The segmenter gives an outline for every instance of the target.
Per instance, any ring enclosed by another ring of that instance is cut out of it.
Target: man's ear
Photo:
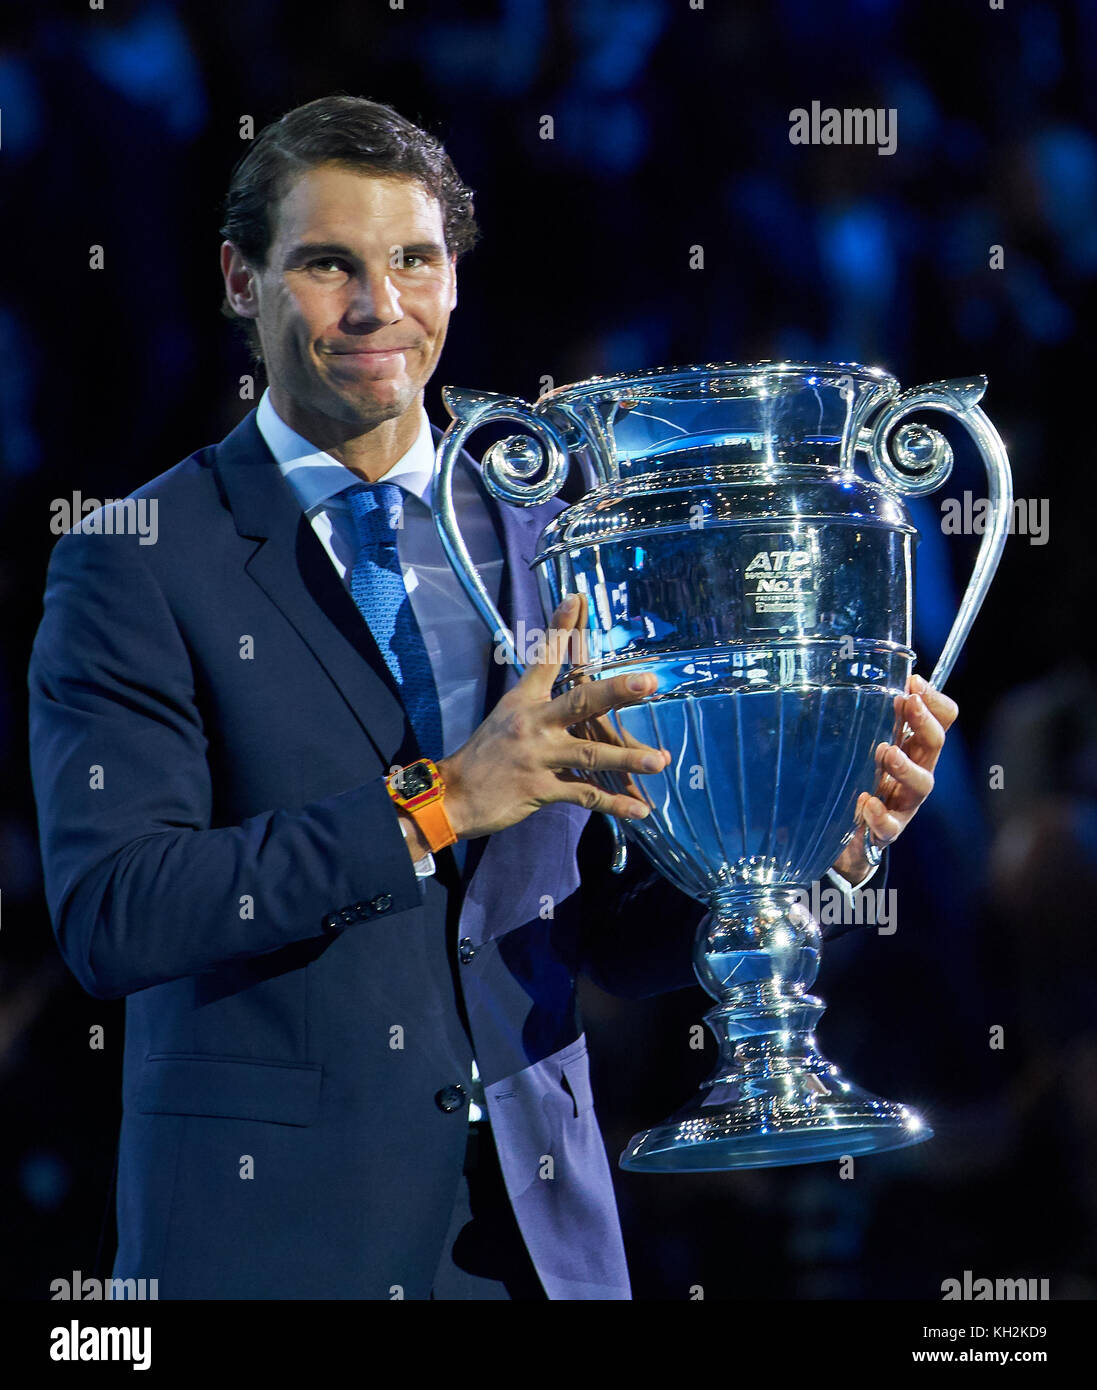
[[[255,276],[236,247],[231,242],[223,241],[220,251],[220,259],[227,300],[235,312],[243,317],[256,318],[260,309],[257,300]]]
[[[453,289],[450,307],[450,311],[456,308],[458,300],[457,294],[456,259],[456,255],[451,258],[451,265],[453,269]]]

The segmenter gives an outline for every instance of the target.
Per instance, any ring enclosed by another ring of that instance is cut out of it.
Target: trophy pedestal
[[[903,1147],[932,1138],[932,1131],[911,1108],[880,1098],[847,1080],[818,1052],[813,1031],[826,1007],[820,998],[804,992],[817,973],[821,940],[817,924],[802,905],[802,893],[784,886],[713,894],[711,914],[702,923],[693,955],[699,982],[720,1002],[704,1016],[720,1047],[717,1067],[691,1102],[665,1122],[634,1136],[618,1162],[622,1169],[641,1172],[706,1171],[815,1162]]]
[[[904,1147],[932,1138],[932,1130],[908,1107],[880,1098],[847,1080],[811,1046],[793,1055],[767,1042],[741,1045],[735,1060],[717,1070],[693,1100],[664,1123],[633,1136],[618,1163],[621,1169],[638,1172],[713,1171],[810,1163]],[[706,1018],[712,1024],[716,1010]]]

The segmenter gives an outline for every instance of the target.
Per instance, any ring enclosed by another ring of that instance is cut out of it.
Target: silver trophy
[[[520,670],[523,663],[467,552],[453,509],[451,479],[455,458],[471,432],[490,422],[515,421],[528,432],[493,443],[482,460],[485,484],[499,500],[529,507],[555,496],[575,461],[588,491],[544,528],[534,561],[546,616],[569,591],[583,598],[582,640],[554,690],[635,671],[656,675],[653,695],[577,733],[624,744],[643,742],[672,751],[666,771],[635,781],[626,774],[594,774],[598,784],[648,801],[648,817],[614,825],[616,870],[631,839],[675,886],[708,906],[693,948],[696,977],[717,1003],[704,1017],[719,1042],[718,1066],[682,1111],[630,1140],[620,1166],[633,1171],[697,1171],[802,1163],[901,1147],[933,1133],[913,1110],[863,1091],[820,1054],[812,1034],[825,1005],[809,991],[819,968],[821,932],[808,907],[811,890],[853,836],[857,795],[877,785],[877,743],[900,740],[893,698],[905,692],[915,659],[911,638],[915,529],[900,497],[939,489],[951,472],[953,451],[942,434],[907,417],[930,410],[952,416],[967,428],[986,467],[989,515],[970,582],[929,683],[942,688],[999,564],[1012,510],[1011,476],[1003,442],[980,407],[985,377],[942,381],[901,392],[894,376],[857,364],[762,363],[701,365],[598,378],[547,392],[536,402],[449,388],[442,393],[453,419],[439,447],[434,506],[442,543],[474,605]],[[871,478],[856,473],[862,456]]]

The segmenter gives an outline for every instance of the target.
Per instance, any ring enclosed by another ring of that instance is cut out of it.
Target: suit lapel
[[[420,755],[396,685],[376,643],[261,436],[254,408],[214,450],[213,468],[239,534],[258,543],[244,566],[248,575],[284,615],[321,665],[386,765],[396,747],[396,762],[408,762]],[[486,488],[477,462],[463,450],[457,462],[471,475],[492,522],[505,561],[498,606],[505,625],[512,628],[518,618],[537,623],[540,616],[536,580],[529,568],[541,530],[555,507],[551,504],[530,509],[499,505]],[[483,717],[519,678],[515,667],[490,660]],[[431,426],[436,445],[443,432]]]
[[[291,624],[331,680],[385,764],[389,763],[394,748],[403,748],[412,735],[395,683],[373,638],[261,436],[253,410],[215,450],[214,467],[239,534],[258,542],[245,564],[245,571]]]

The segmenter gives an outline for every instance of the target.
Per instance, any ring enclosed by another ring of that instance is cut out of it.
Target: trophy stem
[[[822,1000],[806,991],[818,973],[822,933],[807,906],[809,893],[793,884],[717,890],[710,899],[710,911],[699,926],[693,960],[700,983],[718,1003],[704,1017],[718,1043],[718,1063],[691,1103],[658,1127],[633,1136],[619,1163],[630,1171],[706,1171],[812,1162],[906,1146],[930,1138],[933,1133],[910,1108],[877,1097],[848,1081],[818,1050],[813,1032],[826,1007]]]

